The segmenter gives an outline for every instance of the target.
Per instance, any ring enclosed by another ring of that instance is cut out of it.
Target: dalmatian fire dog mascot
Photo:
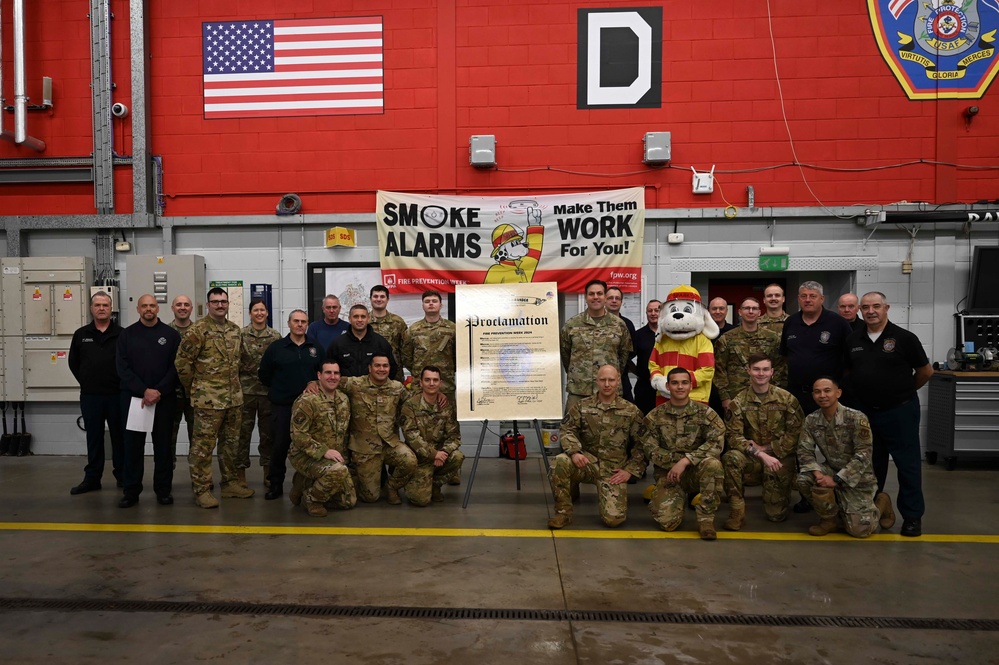
[[[714,355],[711,340],[719,336],[719,328],[711,318],[708,309],[703,306],[699,292],[689,285],[681,285],[670,291],[661,309],[659,321],[659,330],[649,362],[651,385],[657,392],[657,405],[665,402],[669,394],[666,376],[671,369],[678,366],[688,370],[692,377],[692,388],[689,399],[708,404],[714,371]]]

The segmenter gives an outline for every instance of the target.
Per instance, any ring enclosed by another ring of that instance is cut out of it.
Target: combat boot
[[[809,535],[820,537],[836,531],[839,529],[839,521],[835,517],[831,518],[821,518],[819,523],[808,528]]]
[[[246,468],[237,468],[237,482],[246,489],[248,486],[246,480]]]
[[[302,502],[304,507],[309,515],[315,517],[323,517],[327,516],[328,512],[324,504],[311,501],[307,496]]]
[[[240,484],[238,480],[236,481],[232,481],[223,485],[221,491],[222,498],[251,498],[254,494],[254,490]]]
[[[702,540],[709,541],[716,540],[717,536],[714,524],[714,518],[712,517],[698,519],[698,527],[699,535]]]
[[[435,484],[432,487],[432,491],[431,500],[434,502],[442,502],[444,499],[442,491],[442,486]]]
[[[210,491],[206,491],[199,494],[195,495],[194,500],[199,507],[207,509],[219,507],[219,501]]]
[[[262,471],[264,480],[263,483],[265,488],[269,488],[270,486],[269,473],[270,465],[262,465]]]
[[[889,495],[884,492],[879,492],[876,496],[874,502],[880,513],[879,524],[882,530],[886,530],[892,528],[896,522],[896,517],[892,507],[892,503]]]
[[[399,494],[399,490],[386,485],[386,499],[388,504],[393,505],[401,505],[402,502]]]
[[[730,497],[729,501],[730,505],[730,515],[724,524],[724,528],[728,530],[737,531],[741,529],[745,519],[745,500],[742,498]]]
[[[549,519],[547,525],[549,529],[561,529],[572,523],[572,514],[564,512],[557,512]]]

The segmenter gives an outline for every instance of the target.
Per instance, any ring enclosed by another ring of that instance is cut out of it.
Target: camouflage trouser
[[[259,442],[258,446],[259,462],[260,466],[269,466],[272,448],[271,417],[271,404],[269,398],[264,395],[244,395],[244,402],[242,407],[239,446],[236,464],[238,468],[246,469],[250,467],[250,444],[255,422],[259,433]]]
[[[417,458],[411,449],[404,444],[394,447],[384,444],[382,452],[368,454],[351,451],[351,460],[355,469],[357,480],[356,485],[358,497],[362,502],[371,503],[378,501],[381,493],[381,473],[383,464],[394,468],[387,482],[388,487],[398,490],[406,485],[415,473],[417,466]]]
[[[581,469],[576,466],[569,455],[565,453],[557,455],[551,463],[550,479],[553,491],[555,512],[572,516],[572,504],[569,490],[573,484],[586,483],[596,485],[598,491],[599,513],[604,524],[610,527],[617,527],[627,519],[627,483],[610,484],[606,478],[600,476],[599,460],[591,454],[583,452],[583,454],[591,462]]]
[[[293,478],[293,486],[300,488],[308,501],[325,505],[330,508],[346,510],[355,507],[357,499],[354,483],[349,469],[344,464],[327,459],[315,460],[303,454],[292,454],[289,459],[296,472]]]
[[[724,469],[724,486],[727,497],[740,499],[744,498],[744,487],[762,485],[762,495],[765,513],[768,520],[774,522],[784,521],[789,513],[790,496],[796,463],[793,455],[780,460],[783,467],[777,471],[768,470],[758,457],[750,457],[738,450],[728,450],[721,456]]]
[[[185,419],[189,442],[194,440],[194,410],[189,399],[183,396],[178,395],[175,401],[175,406],[172,430],[171,445],[171,453],[175,465],[176,461],[176,452],[181,420]]]
[[[863,485],[854,488],[843,486],[833,489],[831,498],[827,492],[818,492],[814,490],[831,489],[817,487],[812,471],[800,473],[797,478],[797,484],[802,496],[809,498],[816,513],[822,519],[833,519],[839,516],[847,533],[858,538],[868,537],[879,525],[880,512],[873,502],[877,491],[877,484]],[[835,475],[834,471],[823,464],[821,470],[824,474]]]
[[[656,467],[654,473],[656,483],[653,492],[650,504],[650,509],[656,522],[666,531],[675,531],[682,522],[687,501],[688,494],[700,494],[700,500],[696,508],[698,522],[713,519],[718,507],[723,485],[723,470],[721,460],[709,458],[696,465],[689,465],[681,475],[679,483],[670,483],[667,479],[668,469]]]
[[[209,491],[212,480],[212,455],[217,443],[219,464],[222,486],[234,481],[237,477],[235,459],[238,443],[240,407],[234,407],[227,409],[194,409],[195,422],[194,433],[188,457],[192,484],[195,495]]]
[[[430,503],[432,496],[432,486],[442,487],[452,475],[460,473],[461,466],[465,458],[461,451],[457,450],[449,455],[441,467],[437,467],[431,462],[419,464],[411,479],[405,487],[406,495],[411,504],[425,506]]]

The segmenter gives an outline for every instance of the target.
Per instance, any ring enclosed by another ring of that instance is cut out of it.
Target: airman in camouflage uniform
[[[644,455],[654,466],[655,485],[652,494],[650,509],[656,522],[666,531],[675,531],[682,522],[688,494],[697,494],[694,498],[700,537],[705,540],[716,540],[714,521],[723,487],[723,468],[720,460],[724,439],[724,426],[720,417],[709,406],[689,399],[691,385],[690,372],[677,366],[667,373],[667,383],[670,394],[669,401],[655,408],[646,416],[644,424],[648,432]]]
[[[239,485],[236,465],[241,407],[243,400],[239,379],[239,368],[242,346],[240,327],[227,319],[228,297],[224,289],[214,288],[208,292],[209,315],[196,322],[183,337],[176,358],[176,367],[179,378],[191,400],[195,413],[195,426],[189,454],[190,473],[196,503],[203,508],[216,508],[219,501],[211,494],[212,476],[212,454],[217,442],[223,498],[250,498],[254,491]]]
[[[771,359],[773,372],[773,382],[778,385],[786,385],[786,363],[784,357],[779,354],[780,335],[758,326],[759,304],[755,299],[749,298],[743,301],[739,309],[741,324],[715,340],[715,372],[713,380],[713,387],[717,388],[722,406],[727,409],[730,401],[738,394],[749,386],[748,359],[752,354],[762,354]]]
[[[812,505],[820,519],[820,523],[809,528],[809,533],[814,536],[823,536],[839,528],[841,519],[847,533],[858,538],[867,537],[878,528],[881,510],[875,503],[877,484],[872,465],[872,435],[868,419],[862,412],[845,407],[838,402],[842,392],[833,380],[826,378],[815,380],[812,396],[820,408],[805,418],[797,449],[800,471],[797,480],[801,496],[810,497]],[[819,462],[816,455],[816,447],[824,458],[824,462]]]
[[[784,310],[785,297],[783,287],[775,283],[766,286],[764,292],[764,304],[765,308],[764,312],[757,321],[760,326],[777,334],[780,339],[785,322],[790,317]]]
[[[623,372],[633,351],[631,336],[626,324],[620,317],[609,314],[605,307],[606,284],[599,280],[593,280],[586,285],[587,310],[571,318],[562,329],[560,335],[560,352],[562,365],[567,374],[567,398],[565,406],[566,413],[582,399],[598,392],[596,376],[600,367],[609,364]]]
[[[414,377],[418,377],[424,366],[433,365],[441,369],[441,389],[450,401],[454,401],[456,386],[455,382],[456,364],[456,328],[454,323],[442,317],[440,313],[442,299],[439,293],[429,289],[423,293],[423,306],[425,318],[411,325],[404,336],[401,354],[402,362]]]
[[[319,393],[304,394],[293,403],[291,421],[291,444],[289,459],[296,471],[289,497],[293,504],[303,503],[309,515],[320,517],[327,515],[327,507],[349,509],[355,506],[357,498],[349,467],[350,455],[346,443],[351,409],[349,400],[345,394],[337,390],[341,380],[338,363],[326,361],[319,375]]]
[[[239,372],[239,378],[244,399],[241,414],[241,427],[236,464],[238,476],[241,484],[246,485],[245,470],[250,467],[249,451],[255,420],[259,433],[258,455],[266,486],[272,446],[271,417],[271,404],[268,398],[268,388],[260,382],[258,375],[261,359],[268,346],[282,337],[278,331],[266,325],[267,307],[261,299],[252,299],[249,309],[252,322],[241,330],[243,349]]]
[[[418,463],[415,473],[405,489],[409,501],[414,505],[424,507],[432,501],[443,501],[442,487],[449,478],[460,473],[464,457],[460,450],[460,432],[452,401],[442,408],[438,401],[441,379],[439,368],[431,365],[424,367],[420,377],[420,391],[412,396],[403,404],[401,412],[402,427],[406,443],[415,453]]]
[[[725,490],[729,498],[730,516],[723,526],[730,530],[740,530],[745,518],[744,486],[762,484],[764,509],[767,519],[773,522],[782,522],[788,517],[791,491],[795,472],[795,455],[804,416],[799,403],[790,393],[770,383],[773,372],[771,359],[763,354],[751,354],[748,359],[750,386],[735,396],[726,415],[726,430],[727,451],[722,455],[725,477]]]
[[[389,342],[394,358],[398,363],[398,368],[395,376],[389,377],[395,380],[403,381],[402,347],[405,334],[407,330],[407,324],[402,317],[387,311],[387,304],[389,300],[388,289],[382,285],[376,285],[371,288],[369,295],[372,308],[369,322],[374,331],[383,337]]]
[[[571,486],[584,482],[597,485],[600,516],[606,526],[615,527],[623,523],[627,516],[627,490],[629,478],[643,476],[647,463],[641,450],[646,438],[641,410],[618,395],[621,379],[619,370],[613,365],[603,365],[597,373],[598,393],[574,404],[564,418],[560,429],[561,443],[564,452],[555,457],[551,465],[550,478],[553,491],[555,513],[548,523],[549,528],[560,529],[571,523],[572,513]],[[628,449],[630,443],[635,443],[629,456]]]
[[[410,394],[401,383],[388,378],[390,370],[389,359],[383,355],[374,355],[370,360],[369,375],[364,377],[348,377],[341,380],[340,389],[350,398],[351,416],[348,446],[357,476],[356,488],[360,500],[368,503],[375,502],[380,498],[382,465],[395,467],[386,484],[387,502],[393,505],[401,504],[398,491],[410,481],[417,468],[417,459],[414,453],[399,437],[400,412],[403,404]]]

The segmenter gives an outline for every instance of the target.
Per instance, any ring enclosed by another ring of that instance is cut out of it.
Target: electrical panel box
[[[206,272],[206,264],[204,258],[198,255],[169,255],[163,256],[129,255],[126,259],[126,282],[125,293],[128,297],[121,304],[122,326],[133,323],[139,318],[134,307],[141,295],[153,294],[160,306],[160,319],[166,323],[172,322],[173,318],[170,306],[174,298],[180,295],[185,295],[189,297],[194,306],[192,321],[202,318],[206,314],[205,296],[207,291]]]
[[[665,164],[671,161],[671,132],[647,132],[643,138],[644,150],[643,162],[647,164],[660,165]]]
[[[93,280],[93,261],[87,257],[11,257],[0,259],[0,289],[2,293],[3,313],[0,331],[3,373],[2,399],[10,401],[72,401],[78,399],[79,387],[68,366],[69,348],[74,332],[89,321],[89,287]]]
[[[496,141],[494,135],[474,135],[470,137],[470,165],[479,168],[488,168],[496,166]]]

